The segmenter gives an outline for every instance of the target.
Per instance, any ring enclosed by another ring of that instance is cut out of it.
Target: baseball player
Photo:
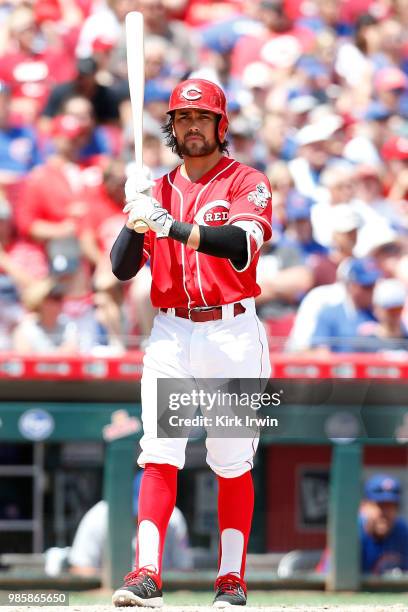
[[[270,364],[266,333],[255,312],[254,298],[261,292],[256,282],[256,268],[262,243],[271,237],[271,195],[268,180],[263,174],[228,157],[226,138],[228,126],[225,94],[216,84],[202,79],[189,79],[177,85],[170,96],[167,124],[164,128],[168,145],[182,158],[182,163],[167,175],[153,183],[143,171],[128,178],[125,188],[127,221],[111,250],[112,271],[121,281],[131,279],[149,258],[152,274],[151,300],[159,310],[145,353],[141,386],[143,434],[138,462],[144,469],[139,504],[136,568],[125,577],[124,584],[112,595],[115,606],[162,606],[161,560],[167,525],[176,501],[177,473],[184,466],[187,438],[157,438],[156,386],[158,378],[270,378]],[[214,607],[246,604],[246,588],[244,577],[247,544],[251,526],[254,498],[251,471],[258,442],[256,438],[229,439],[206,437],[207,463],[217,476],[220,547],[218,575],[215,584]],[[134,223],[142,219],[150,228],[144,235],[133,231]]]

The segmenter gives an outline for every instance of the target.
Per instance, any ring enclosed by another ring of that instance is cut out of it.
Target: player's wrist
[[[178,221],[173,219],[172,225],[169,230],[169,237],[173,239],[183,243],[183,244],[187,244],[191,234],[193,228],[193,224]]]

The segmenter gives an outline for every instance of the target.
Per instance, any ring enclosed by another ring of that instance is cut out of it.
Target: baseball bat
[[[132,11],[126,15],[125,23],[126,35],[127,67],[134,137],[135,166],[137,170],[143,169],[143,116],[144,94],[144,25],[143,16],[141,12]],[[140,220],[134,222],[134,230],[138,233],[145,233],[149,228],[145,222]]]

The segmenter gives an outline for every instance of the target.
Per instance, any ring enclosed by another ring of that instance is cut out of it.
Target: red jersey
[[[82,190],[89,174],[88,170],[82,170],[77,164],[61,164],[51,159],[44,164],[34,169],[28,176],[23,187],[20,201],[16,211],[16,218],[18,229],[22,235],[30,235],[32,224],[37,220],[42,220],[54,222],[60,222],[66,219],[71,219],[76,222],[79,235],[83,226],[83,220],[89,212],[89,203],[82,201]]]
[[[201,225],[218,226],[244,220],[257,222],[263,229],[265,241],[271,237],[271,223],[272,207],[269,181],[263,174],[228,157],[222,157],[216,166],[194,183],[181,175],[180,166],[156,182],[153,195],[177,220]],[[242,299],[259,295],[260,289],[256,282],[256,267],[259,256],[258,252],[247,268],[240,272],[235,269],[229,260],[200,253],[175,240],[166,237],[158,238],[154,232],[150,231],[145,234],[144,247],[144,262],[150,257],[152,274],[151,300],[155,307],[197,307],[221,305],[235,302]]]
[[[83,201],[87,203],[88,213],[86,217],[83,221],[83,228],[93,230],[99,247],[103,252],[109,252],[113,245],[118,234],[123,226],[123,215],[122,211],[123,203],[119,204],[111,198],[103,183],[87,187],[83,192]]]
[[[13,98],[27,98],[38,101],[38,109],[41,109],[54,85],[74,78],[76,72],[74,59],[65,51],[48,47],[42,52],[37,54],[21,51],[11,52],[3,55],[0,67],[0,79],[5,81],[12,89]]]
[[[7,245],[5,249],[6,253],[11,259],[16,268],[20,268],[27,271],[28,265],[30,274],[33,279],[42,279],[47,277],[49,272],[47,257],[41,245],[21,238],[17,238]],[[0,273],[4,272],[0,265]]]

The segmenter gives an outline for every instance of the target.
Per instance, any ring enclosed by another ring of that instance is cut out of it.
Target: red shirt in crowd
[[[22,235],[30,235],[34,221],[39,220],[54,222],[60,222],[70,218],[77,224],[77,235],[80,234],[83,220],[88,213],[88,206],[82,199],[84,177],[87,173],[75,164],[64,164],[54,159],[50,159],[45,164],[34,169],[28,176],[23,188],[19,204],[16,213],[16,220],[19,231]]]
[[[122,210],[123,203],[120,204],[111,198],[103,183],[85,189],[83,195],[83,199],[87,206],[88,212],[84,222],[84,228],[94,231],[98,246],[104,253],[109,253],[116,239],[124,224],[124,218]]]
[[[30,277],[37,280],[47,277],[49,270],[47,258],[42,247],[37,244],[22,238],[16,238],[9,243],[5,248],[5,251],[12,261],[16,268],[20,268],[26,272],[29,266]],[[4,272],[0,265],[0,273]]]
[[[74,57],[66,51],[55,50],[47,47],[42,53],[30,54],[22,51],[10,52],[2,56],[0,64],[0,80],[4,81],[11,87],[13,98],[28,98],[36,102],[38,112],[43,107],[52,88],[55,84],[71,80],[76,74]]]

